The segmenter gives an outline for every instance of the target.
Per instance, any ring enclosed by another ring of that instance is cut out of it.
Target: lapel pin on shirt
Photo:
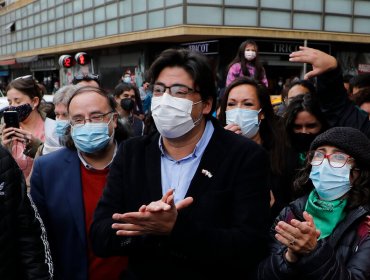
[[[211,178],[213,176],[212,173],[207,170],[203,169],[202,170],[202,174],[203,174],[209,178]]]

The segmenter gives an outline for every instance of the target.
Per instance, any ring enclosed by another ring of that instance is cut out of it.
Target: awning
[[[16,60],[14,59],[9,59],[7,60],[0,60],[0,65],[3,66],[8,65],[12,65],[16,63]]]
[[[38,59],[38,55],[34,56],[24,57],[16,58],[16,62],[19,63],[27,63],[35,61],[39,60]]]

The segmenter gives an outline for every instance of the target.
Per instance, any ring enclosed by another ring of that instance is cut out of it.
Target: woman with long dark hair
[[[291,180],[289,176],[290,172],[287,171],[286,159],[286,142],[285,131],[279,117],[274,114],[273,108],[268,94],[266,88],[258,84],[256,81],[246,77],[240,77],[233,81],[226,89],[220,105],[219,120],[226,129],[234,132],[250,139],[262,146],[268,151],[270,160],[271,179],[269,184],[271,192],[271,203],[273,215],[277,215],[280,211],[290,200],[290,184]]]
[[[251,40],[247,40],[242,42],[235,57],[232,61],[227,68],[228,70],[227,76],[226,85],[227,86],[234,80],[239,77],[249,77],[254,79],[260,83],[268,87],[268,83],[265,70],[260,61],[259,62],[258,49],[257,43]]]

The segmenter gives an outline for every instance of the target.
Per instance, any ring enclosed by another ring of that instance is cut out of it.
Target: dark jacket
[[[25,181],[22,172],[19,168],[9,152],[0,145],[0,279],[3,280],[48,279],[52,279],[53,275],[53,267],[46,234],[44,226],[35,206],[27,194]]]
[[[178,279],[235,279],[244,274],[244,279],[252,279],[248,275],[266,253],[269,211],[269,191],[267,187],[267,178],[268,162],[266,154],[262,147],[248,139],[226,130],[214,121],[214,132],[206,148],[186,195],[194,198],[194,202],[187,208],[180,211],[172,233],[168,236],[117,237],[112,227],[112,213],[137,212],[140,206],[162,198],[161,177],[161,153],[158,146],[159,134],[133,138],[121,145],[112,164],[104,192],[95,212],[94,222],[91,228],[92,247],[99,256],[122,255],[129,255],[129,265],[127,279],[159,279],[165,276]],[[203,169],[211,173],[212,177],[205,176]]]
[[[293,264],[287,262],[283,256],[287,248],[275,239],[275,226],[272,227],[270,233],[270,256],[263,261],[259,266],[258,279],[277,280],[292,279],[309,280],[337,280],[352,279],[361,280],[370,279],[370,236],[368,233],[368,227],[365,221],[366,215],[369,215],[369,208],[361,206],[349,212],[343,221],[338,224],[330,236],[319,241],[315,250],[309,254],[302,256],[298,262]],[[296,200],[283,210],[277,219],[275,224],[281,220],[288,222],[294,218],[303,221],[302,215],[307,201],[307,195]]]
[[[321,109],[325,116],[330,127],[337,126],[341,126],[357,128],[370,137],[370,123],[368,114],[355,105],[348,97],[346,90],[343,85],[343,81],[341,69],[339,67],[327,72],[317,77],[317,96]]]

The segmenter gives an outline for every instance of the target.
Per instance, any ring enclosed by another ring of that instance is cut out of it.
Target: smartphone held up
[[[4,120],[6,127],[7,128],[12,127],[19,128],[19,121],[18,112],[16,111],[4,111],[3,114]]]

